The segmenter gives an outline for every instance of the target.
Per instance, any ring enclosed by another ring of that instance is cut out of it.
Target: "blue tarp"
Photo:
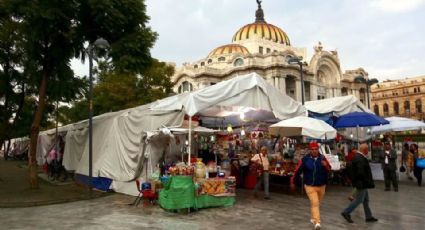
[[[108,191],[111,185],[112,181],[113,180],[108,178],[102,177],[92,177],[92,187],[103,191]],[[90,185],[90,181],[88,176],[80,174],[75,174],[75,179],[76,181],[86,185]]]
[[[335,115],[334,117],[333,112],[321,114],[322,113],[317,113],[309,111],[308,112],[308,116],[316,119],[321,120],[332,126],[334,126],[334,125]]]

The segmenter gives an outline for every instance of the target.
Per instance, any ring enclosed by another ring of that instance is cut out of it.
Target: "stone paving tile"
[[[304,196],[298,196],[272,193],[272,200],[268,201],[259,198],[255,199],[248,190],[239,190],[235,207],[205,209],[187,214],[171,213],[163,210],[157,206],[142,206],[135,207],[127,205],[135,198],[118,194],[89,201],[81,201],[63,204],[36,207],[0,209],[0,223],[1,229],[138,229],[179,229],[183,230],[200,229],[229,229],[233,230],[242,229],[313,229],[309,221],[309,200]],[[341,210],[348,204],[347,195],[352,189],[348,187],[329,186],[321,209],[323,229],[414,229],[425,229],[425,187],[418,187],[412,182],[401,182],[399,193],[393,192],[384,192],[382,182],[377,182],[377,189],[370,190],[371,208],[375,217],[380,221],[376,223],[365,223],[363,210],[361,206],[352,214],[355,224],[348,224],[340,215]]]

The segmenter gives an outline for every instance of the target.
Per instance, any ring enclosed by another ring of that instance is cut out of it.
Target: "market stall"
[[[169,184],[165,185],[159,196],[159,203],[165,209],[192,208],[198,208],[216,206],[226,206],[234,203],[236,185],[245,178],[238,175],[232,176],[232,169],[235,165],[246,168],[252,154],[257,152],[258,148],[266,142],[272,148],[272,139],[264,133],[255,129],[260,123],[265,122],[268,127],[267,120],[271,117],[274,121],[306,114],[302,105],[277,90],[272,86],[266,83],[264,79],[256,74],[251,74],[244,76],[240,76],[197,91],[176,96],[159,101],[150,108],[155,111],[180,110],[184,111],[188,123],[187,146],[187,151],[184,153],[187,165],[194,167],[194,174],[192,182],[187,178],[181,178],[175,174],[171,176]],[[220,131],[211,138],[206,138],[196,134],[196,126],[200,123],[205,124],[209,122],[216,125],[211,127]],[[175,194],[187,194],[187,202],[180,205],[179,201],[175,201]],[[183,180],[186,185],[184,189],[177,184]],[[194,119],[198,124],[194,123]]]

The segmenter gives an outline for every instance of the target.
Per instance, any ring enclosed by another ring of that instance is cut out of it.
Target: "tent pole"
[[[360,144],[359,141],[360,143],[359,136],[359,131],[358,130],[359,126],[357,124],[356,128],[357,138],[357,148],[358,150]]]
[[[188,165],[190,165],[191,161],[191,151],[192,139],[191,135],[192,137],[192,116],[189,116],[189,129],[188,136],[189,134],[188,139]]]

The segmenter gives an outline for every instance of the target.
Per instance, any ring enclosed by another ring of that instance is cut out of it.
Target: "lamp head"
[[[110,45],[108,41],[102,38],[99,38],[92,44],[96,47],[102,49],[106,49],[110,47]]]
[[[296,57],[288,56],[286,59],[287,63],[290,64],[297,64],[301,63],[301,62],[303,58],[302,56]]]
[[[354,82],[366,83],[366,80],[364,76],[357,76],[354,78]]]
[[[375,84],[379,82],[376,78],[373,78],[368,80],[368,84],[371,85]]]

